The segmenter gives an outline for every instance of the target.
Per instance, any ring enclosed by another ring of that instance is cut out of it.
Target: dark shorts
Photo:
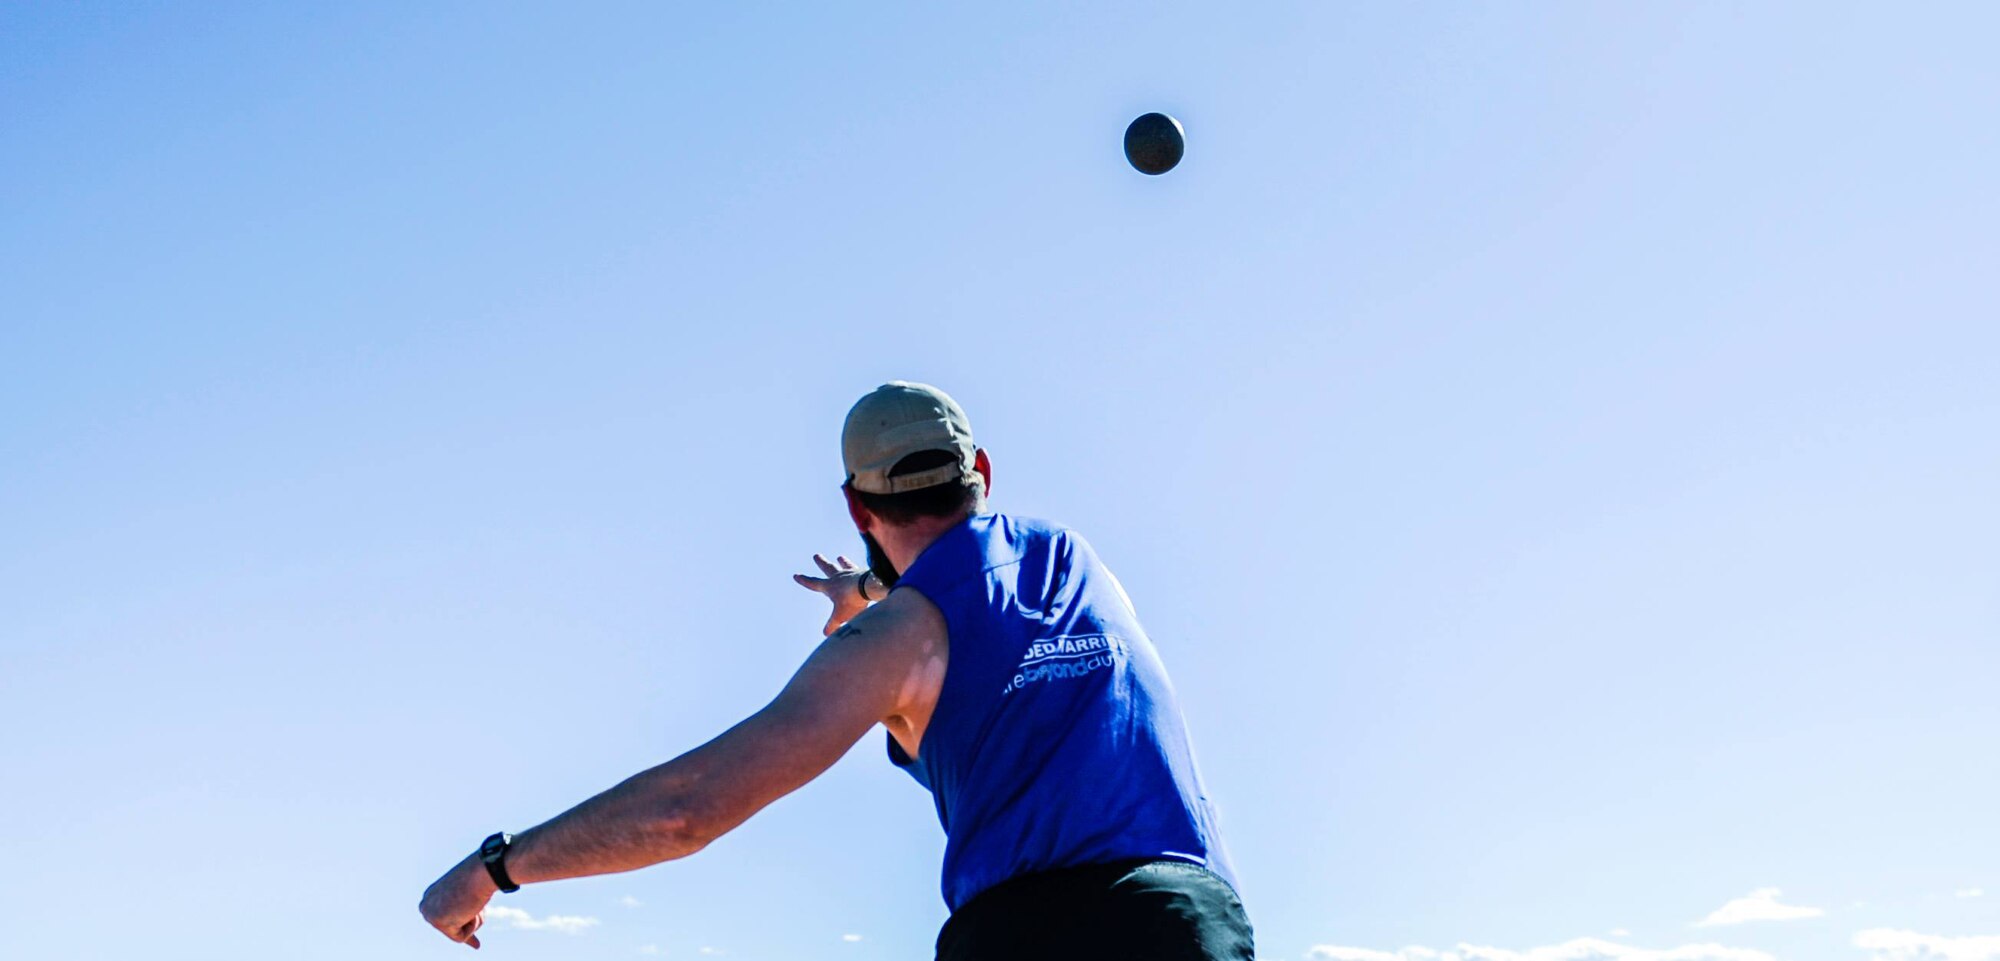
[[[984,891],[951,915],[938,937],[937,961],[1182,961],[1248,961],[1254,957],[1251,925],[1234,890],[1216,874],[1198,865],[1177,860],[1147,860],[1088,866],[1017,877]]]

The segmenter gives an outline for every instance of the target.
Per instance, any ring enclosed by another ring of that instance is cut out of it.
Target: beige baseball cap
[[[975,447],[967,415],[951,397],[934,386],[894,380],[863,396],[848,413],[842,432],[842,452],[849,483],[858,491],[876,494],[892,494],[938,485],[974,476]],[[934,450],[955,453],[957,462],[918,472],[890,477],[889,472],[898,461],[912,454]]]

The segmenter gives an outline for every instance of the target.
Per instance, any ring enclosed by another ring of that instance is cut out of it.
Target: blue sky
[[[492,830],[521,828],[712,735],[768,699],[817,639],[821,602],[788,581],[813,552],[856,549],[837,491],[839,419],[856,396],[892,377],[936,382],[962,401],[996,466],[995,506],[1077,525],[1126,584],[1179,685],[1267,958],[1517,961],[1990,961],[2000,957],[2000,774],[1990,759],[2000,726],[2000,439],[1998,13],[1988,5],[1098,5],[778,7],[130,4],[0,9],[0,822],[0,955],[14,959],[455,957],[414,911],[423,886]],[[485,953],[529,958],[924,958],[941,919],[933,812],[872,737],[826,776],[689,861],[507,897]],[[1148,109],[1180,116],[1191,140],[1181,168],[1149,179],[1123,165],[1117,135]]]

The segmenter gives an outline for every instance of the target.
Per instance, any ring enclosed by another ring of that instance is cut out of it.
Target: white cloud
[[[1626,937],[1630,936],[1630,931],[1623,928],[1614,928],[1608,933],[1614,937]]]
[[[1308,961],[1778,961],[1775,957],[1763,951],[1709,943],[1685,945],[1669,949],[1646,949],[1590,938],[1579,938],[1561,944],[1537,947],[1519,951],[1462,943],[1447,951],[1412,945],[1393,952],[1347,946],[1317,945],[1307,952]]]
[[[2000,961],[2000,936],[1948,937],[1920,934],[1913,931],[1883,928],[1863,930],[1854,936],[1854,946],[1873,952],[1872,961]]]
[[[863,940],[862,935],[850,933],[848,934],[842,934],[842,941],[852,943]]]
[[[663,953],[657,944],[647,944],[642,946],[638,949],[638,953],[644,955],[659,955]]]
[[[698,949],[700,954],[705,955],[721,955],[725,953],[720,949],[715,948],[711,946],[703,946]]]
[[[637,908],[644,903],[632,895],[627,895],[620,898],[618,903],[622,906],[628,908]]]
[[[505,906],[489,905],[484,911],[487,922],[505,923],[513,928],[523,930],[549,930],[569,934],[577,934],[600,923],[599,919],[592,917],[561,915],[554,915],[538,918],[521,909]]]
[[[1748,896],[1730,901],[1695,924],[1699,927],[1730,925],[1762,920],[1788,920],[1817,917],[1824,915],[1823,909],[1780,904],[1778,900],[1780,888],[1762,888],[1753,891]]]
[[[1968,899],[1981,897],[1985,894],[1984,889],[1977,887],[1971,887],[1958,890],[1954,892],[1955,897],[1962,899]]]
[[[1316,945],[1308,951],[1306,957],[1312,961],[1402,961],[1407,955],[1355,947],[1328,945]]]

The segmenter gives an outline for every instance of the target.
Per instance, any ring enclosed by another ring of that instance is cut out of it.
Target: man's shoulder
[[[1082,540],[1081,534],[1065,523],[1044,518],[1000,513],[992,513],[984,516],[990,518],[997,529],[1005,531],[1010,537],[1031,539],[1035,538],[1050,539],[1061,537]]]
[[[987,511],[968,518],[966,522],[924,552],[899,581],[926,593],[939,594],[966,586],[984,575],[1053,556],[1068,559],[1080,552],[1088,556],[1092,549],[1075,530],[1056,521]]]

